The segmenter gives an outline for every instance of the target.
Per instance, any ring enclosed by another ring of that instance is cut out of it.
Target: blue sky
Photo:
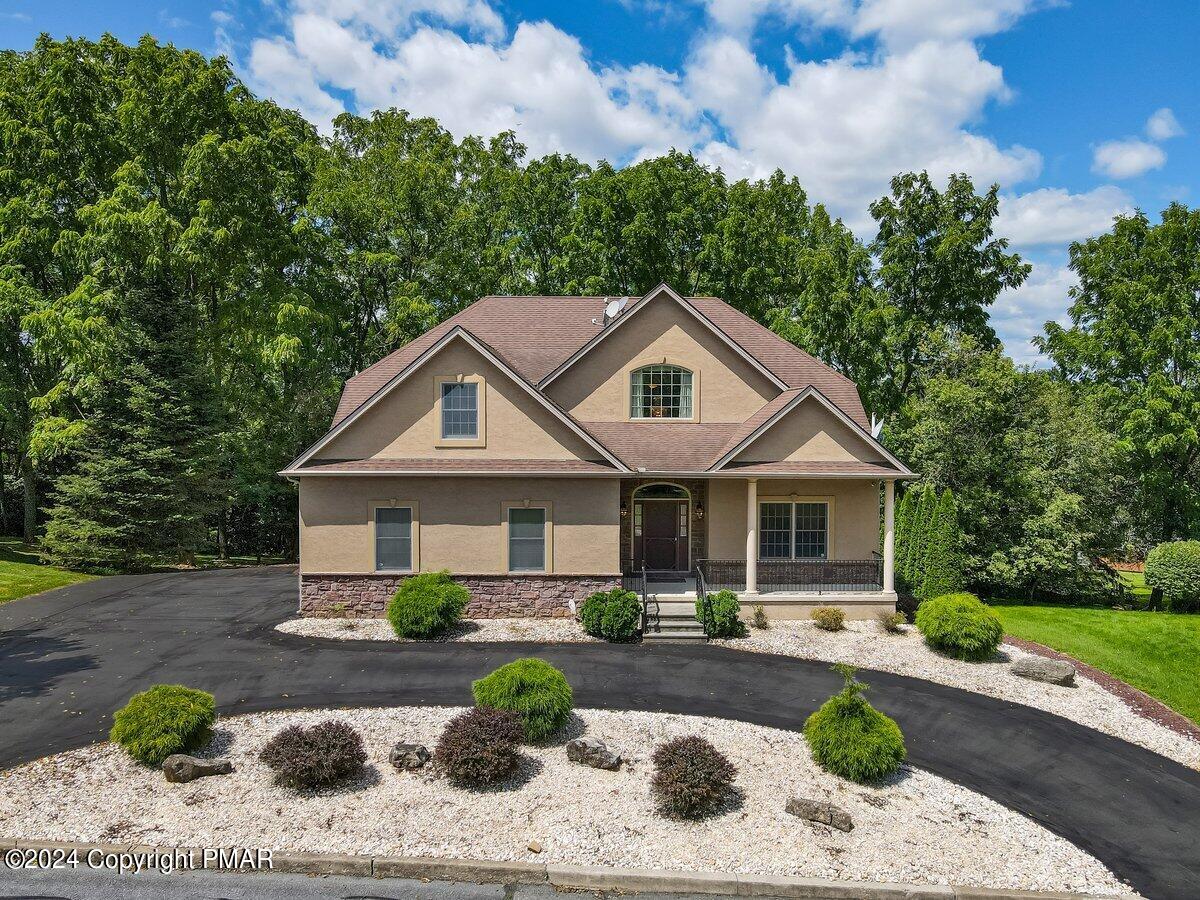
[[[1034,361],[1029,341],[1047,319],[1063,317],[1072,280],[1065,261],[1068,243],[1105,230],[1113,215],[1141,207],[1154,217],[1171,199],[1195,204],[1200,108],[1194,38],[1200,31],[1200,5],[1193,0],[1074,0],[604,0],[564,3],[535,0],[118,0],[101,4],[7,0],[0,15],[3,46],[27,49],[38,33],[94,37],[108,30],[129,42],[148,32],[179,45],[230,56],[239,74],[258,92],[300,110],[324,129],[333,114],[395,105],[438,118],[457,135],[515,129],[534,155],[557,150],[624,163],[680,146],[736,177],[759,177],[778,167],[799,177],[813,200],[825,203],[867,239],[872,233],[867,207],[898,171],[927,169],[937,177],[964,170],[981,185],[999,182],[1004,197],[1001,229],[1036,267],[1027,285],[1000,298],[992,322],[1017,360]]]

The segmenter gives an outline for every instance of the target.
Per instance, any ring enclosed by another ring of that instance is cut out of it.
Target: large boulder
[[[571,740],[566,746],[566,751],[569,760],[596,768],[611,770],[618,770],[622,761],[620,755],[610,751],[602,740],[588,737],[582,737]]]
[[[389,761],[395,768],[403,770],[414,770],[422,768],[430,759],[430,752],[422,745],[412,743],[398,742],[389,753]]]
[[[828,802],[804,798],[789,798],[784,809],[788,813],[810,822],[829,826],[845,832],[851,831],[854,827],[851,816],[844,810]]]
[[[203,759],[183,754],[174,754],[167,757],[162,764],[162,770],[167,781],[174,783],[187,783],[202,777],[228,774],[232,772],[232,765],[229,759]]]
[[[1032,655],[1024,655],[1017,658],[1011,665],[1010,669],[1013,674],[1022,677],[1043,682],[1064,686],[1071,686],[1075,684],[1076,669],[1072,664],[1061,660]]]

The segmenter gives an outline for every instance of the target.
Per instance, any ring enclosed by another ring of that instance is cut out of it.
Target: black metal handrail
[[[703,626],[705,635],[710,637],[713,629],[712,608],[711,601],[702,567],[698,565],[696,569],[696,580],[697,602],[699,610],[699,620]]]
[[[647,582],[647,574],[644,564],[641,570],[641,594],[642,606],[641,629],[643,635],[647,632],[649,617],[648,605]]]
[[[876,556],[870,559],[848,560],[758,560],[757,565],[757,586],[760,591],[765,590],[820,593],[846,591],[882,591],[882,559]],[[746,560],[707,560],[700,560],[697,567],[708,583],[719,589],[728,588],[737,591],[745,589]]]

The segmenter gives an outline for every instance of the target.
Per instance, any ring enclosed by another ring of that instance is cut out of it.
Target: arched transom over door
[[[677,485],[666,482],[640,486],[633,494],[633,505],[632,554],[636,571],[644,567],[648,570],[685,572],[690,568],[689,549],[691,507],[689,492]]]

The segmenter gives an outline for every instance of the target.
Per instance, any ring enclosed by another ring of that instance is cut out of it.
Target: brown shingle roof
[[[785,391],[761,408],[731,433],[724,445],[720,447],[709,461],[709,465],[713,465],[753,433],[757,429],[775,415],[789,403],[804,391],[800,389],[790,389]]]
[[[440,473],[528,474],[532,472],[559,474],[586,474],[597,473],[610,474],[617,470],[606,464],[570,459],[476,459],[446,458],[387,459],[374,458],[351,460],[312,459],[295,471],[307,474],[346,472],[368,472],[381,474]]]
[[[717,424],[638,422],[580,422],[581,426],[595,437],[633,470],[642,467],[655,472],[693,472],[707,470],[712,463],[718,450],[740,426],[736,424]]]

